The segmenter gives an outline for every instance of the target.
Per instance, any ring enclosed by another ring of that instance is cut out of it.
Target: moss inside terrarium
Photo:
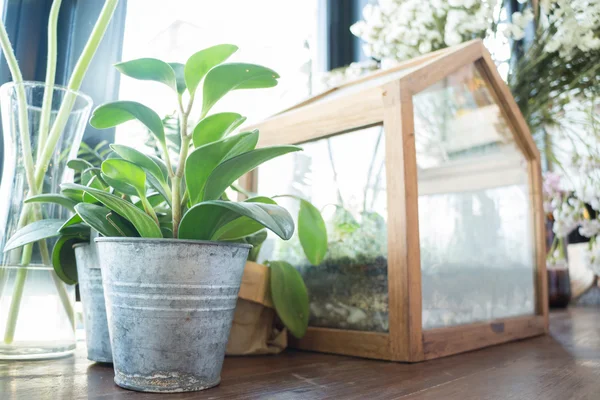
[[[338,206],[332,216],[327,222],[329,245],[327,255],[322,263],[316,266],[310,264],[303,254],[298,239],[294,238],[286,243],[281,243],[276,252],[297,267],[303,277],[309,293],[310,309],[311,314],[309,324],[313,326],[351,330],[388,332],[387,238],[385,221],[381,215],[373,212],[362,212],[356,220],[352,214],[343,208]]]

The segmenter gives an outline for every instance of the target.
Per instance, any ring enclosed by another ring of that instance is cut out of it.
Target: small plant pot
[[[243,355],[277,354],[283,351],[287,346],[287,330],[279,328],[276,323],[276,315],[270,293],[270,269],[264,265],[248,261],[245,266],[230,335],[225,354],[238,356]]]
[[[243,270],[251,245],[216,242],[167,239],[127,238],[96,238],[103,278],[115,373],[115,383],[123,388],[148,392],[182,392],[203,390],[218,385]]]
[[[75,253],[81,300],[82,300],[88,357],[89,360],[97,362],[112,363],[112,355],[105,303],[105,299],[100,266],[98,260],[96,252],[95,244],[81,243],[73,246]]]

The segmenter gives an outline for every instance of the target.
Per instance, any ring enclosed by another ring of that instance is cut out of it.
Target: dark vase
[[[571,299],[571,292],[569,272],[568,268],[550,268],[547,270],[548,280],[548,290],[549,304],[550,308],[563,308],[567,307]]]

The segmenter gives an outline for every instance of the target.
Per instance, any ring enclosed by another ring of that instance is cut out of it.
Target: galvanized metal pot
[[[78,276],[81,300],[82,300],[88,357],[90,361],[112,363],[112,353],[109,335],[104,293],[100,266],[97,257],[95,244],[83,243],[74,245]]]
[[[244,267],[250,246],[244,244],[168,239],[118,238],[96,238],[99,259],[102,270],[114,364],[116,385],[129,389],[151,392],[178,392],[204,390],[219,384],[222,365]]]

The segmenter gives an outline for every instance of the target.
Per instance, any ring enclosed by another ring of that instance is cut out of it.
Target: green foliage
[[[192,55],[188,60],[184,69],[185,82],[190,93],[191,94],[195,93],[197,87],[206,74],[214,67],[222,63],[234,53],[238,50],[237,46],[228,44],[221,44],[200,51]]]
[[[225,112],[211,115],[204,118],[197,124],[193,131],[193,143],[196,148],[219,140],[223,138],[233,131],[244,122],[246,118],[237,113]]]
[[[312,265],[319,265],[327,253],[328,243],[326,225],[318,209],[309,202],[305,200],[300,200],[300,208],[298,216],[298,231],[299,239],[305,254]]]
[[[277,314],[284,324],[290,331],[291,334],[297,338],[303,337],[308,327],[309,315],[309,303],[308,292],[301,276],[297,270],[287,262],[281,261],[274,261],[266,263],[270,268],[270,289],[273,302]]]
[[[61,236],[54,246],[52,254],[52,263],[57,276],[66,283],[72,285],[78,283],[78,277],[73,246],[78,243],[84,243],[87,241],[80,238],[72,236]]]
[[[243,89],[266,88],[277,86],[279,76],[276,72],[270,69],[257,65],[241,63],[232,63],[219,65],[210,70],[206,75],[203,90],[202,116],[204,117],[208,112],[224,95],[233,90]]]
[[[161,145],[166,145],[165,138],[164,127],[161,119],[156,112],[140,103],[131,101],[115,101],[117,102],[108,103],[100,106],[95,109],[90,120],[90,124],[95,128],[100,129],[110,128],[131,120],[136,119],[146,126],[152,133]]]

